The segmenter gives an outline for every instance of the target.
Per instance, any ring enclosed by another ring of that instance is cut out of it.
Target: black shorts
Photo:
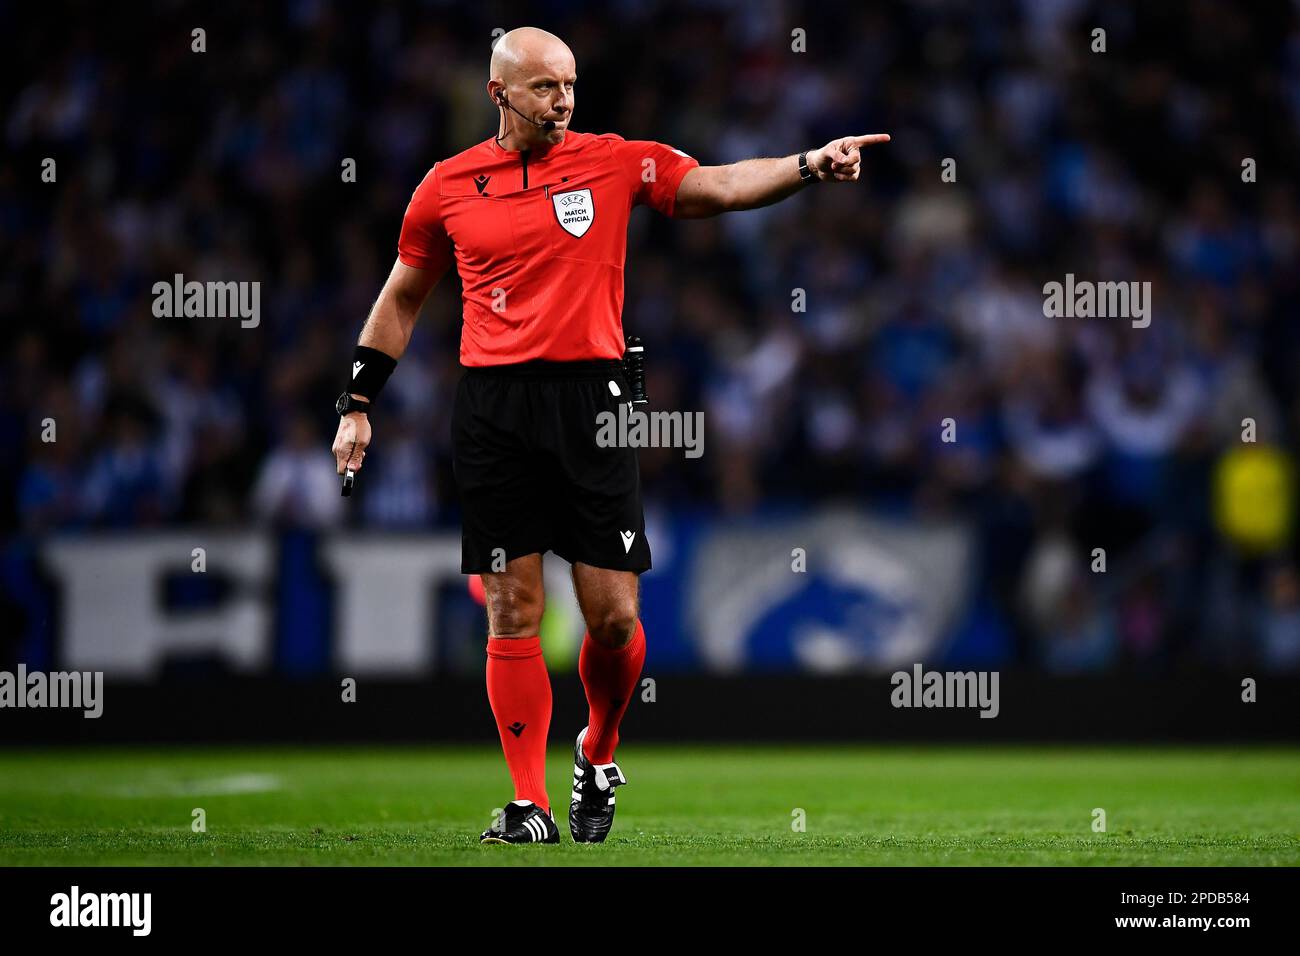
[[[550,550],[567,560],[609,569],[642,572],[651,568],[651,553],[646,540],[636,448],[598,446],[599,413],[616,414],[630,393],[620,360],[576,362],[540,362],[467,369],[458,386],[452,418],[453,465],[463,511],[462,573],[480,573],[501,569],[500,561]]]

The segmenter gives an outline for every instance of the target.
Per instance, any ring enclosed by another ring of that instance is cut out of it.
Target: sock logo
[[[630,531],[622,531],[620,534],[625,549],[625,553],[630,553],[630,549],[637,533]]]
[[[510,731],[515,737],[519,737],[526,727],[526,724],[518,721],[508,725],[506,729]]]

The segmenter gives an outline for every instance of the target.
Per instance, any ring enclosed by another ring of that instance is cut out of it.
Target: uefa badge
[[[587,231],[594,219],[594,202],[590,188],[586,188],[552,195],[552,201],[558,222],[567,232],[576,237],[582,237]]]

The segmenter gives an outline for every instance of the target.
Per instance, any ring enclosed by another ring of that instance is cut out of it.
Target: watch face
[[[336,400],[336,412],[341,416],[347,411],[347,401],[349,397],[345,392]]]

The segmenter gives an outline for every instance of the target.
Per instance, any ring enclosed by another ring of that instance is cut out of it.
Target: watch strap
[[[819,180],[816,175],[807,164],[807,150],[798,154],[798,166],[800,178],[802,182],[814,182]]]
[[[336,410],[341,416],[354,412],[361,412],[368,413],[372,404],[371,402],[355,398],[350,393],[344,392],[336,402]]]

